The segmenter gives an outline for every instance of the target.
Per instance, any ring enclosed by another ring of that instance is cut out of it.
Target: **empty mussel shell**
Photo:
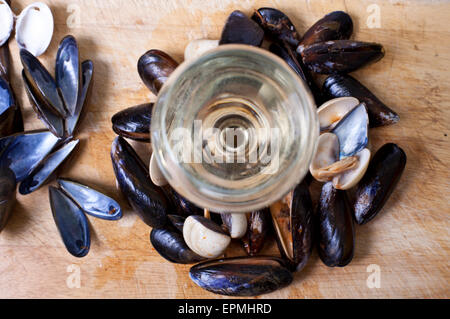
[[[16,199],[16,181],[14,173],[9,169],[5,167],[0,167],[0,232],[4,229],[12,213],[13,209]]]
[[[187,246],[183,238],[182,234],[172,227],[167,226],[163,229],[152,229],[150,236],[150,241],[153,246],[158,253],[164,258],[169,261],[175,263],[184,264],[188,264],[195,263],[201,261],[205,259],[194,252]]]
[[[222,221],[231,237],[232,238],[240,238],[244,236],[247,230],[247,218],[245,214],[235,213],[222,213],[221,215]]]
[[[122,216],[122,211],[120,205],[115,200],[94,189],[76,182],[66,179],[58,179],[57,181],[61,189],[86,213],[95,217],[107,220],[119,220]]]
[[[301,52],[303,63],[314,72],[323,74],[338,73],[346,73],[354,71],[368,64],[380,60],[384,55],[384,50],[381,44],[347,40],[336,40],[324,42],[316,43],[305,47]]]
[[[219,45],[230,44],[243,44],[255,46],[259,47],[262,43],[264,36],[264,32],[258,24],[254,21],[249,18],[242,12],[238,10],[234,10],[229,16],[224,26],[219,43]]]
[[[193,59],[198,57],[202,55],[208,51],[215,48],[219,45],[219,40],[199,39],[189,42],[189,43],[186,47],[184,53],[184,59],[187,60]]]
[[[389,143],[382,146],[375,154],[373,158],[370,162],[366,173],[360,182],[357,187],[354,208],[355,219],[358,224],[365,224],[376,216],[382,208],[390,196],[402,174],[406,164],[407,158],[405,152],[395,144]]]
[[[252,17],[253,20],[260,25],[264,32],[272,41],[279,42],[285,42],[294,47],[298,46],[300,37],[293,24],[286,14],[279,10],[272,8],[264,7],[266,8],[261,8],[255,11]]]
[[[111,154],[111,158],[117,182],[120,189],[123,194],[127,199],[129,203],[134,210],[147,225],[156,228],[161,228],[166,224],[169,205],[166,197],[161,188],[153,184],[148,173],[148,169],[128,142],[123,138],[119,136],[112,142]]]
[[[60,89],[62,99],[63,99],[68,112],[70,115],[74,115],[76,110],[78,97],[80,96],[82,87],[82,74],[81,65],[78,47],[76,40],[73,36],[69,35],[69,36],[64,37],[59,46],[56,58],[55,73],[56,86]]]
[[[146,103],[143,104],[127,108],[115,114],[112,118],[112,127],[115,133],[121,136],[135,140],[143,142],[150,142],[150,128],[153,105],[153,103]]]
[[[159,167],[155,156],[152,153],[149,166],[149,171],[152,182],[156,185],[161,187],[167,185],[168,183],[162,172]]]
[[[326,102],[319,107],[317,111],[319,120],[320,128],[321,131],[331,131],[345,115],[355,108],[359,103],[358,99],[351,97],[342,97],[333,99]]]
[[[223,254],[230,243],[231,239],[223,230],[222,228],[212,221],[202,216],[192,215],[186,218],[183,228],[183,236],[185,241],[189,248],[199,255],[206,258],[215,258]]]
[[[142,80],[147,87],[153,94],[157,95],[159,91],[170,75],[173,71],[177,68],[178,64],[175,60],[166,53],[159,50],[154,49],[148,51],[143,55],[139,58],[137,68],[138,68],[138,72]]]
[[[301,40],[300,45],[297,49],[299,53],[304,49],[304,47],[315,43],[324,42],[332,40],[342,40],[349,39],[353,31],[353,23],[351,17],[346,13],[342,11],[333,11],[317,21],[314,25],[310,27]]]
[[[335,189],[331,181],[323,185],[316,214],[317,222],[316,220],[318,241],[318,249],[319,255],[324,264],[330,267],[338,266],[342,267],[346,265],[352,260],[354,252],[354,229],[352,216],[345,191]]]
[[[172,225],[173,226],[181,233],[183,232],[183,228],[186,217],[181,216],[177,215],[170,214],[167,216]]]
[[[231,296],[255,296],[272,292],[287,286],[292,282],[293,278],[291,273],[285,266],[283,260],[275,257],[240,257],[220,259],[202,262],[192,267],[189,274],[192,281],[202,288],[216,294]]]
[[[16,27],[16,40],[20,48],[21,49],[25,49],[35,56],[37,57],[44,53],[50,44],[53,34],[54,24],[52,12],[46,4],[41,2],[37,2],[31,4],[24,9],[17,18]]]
[[[247,224],[248,226],[246,234],[241,238],[243,245],[244,249],[249,256],[254,256],[259,253],[262,249],[266,240],[268,233],[272,226],[271,225],[270,213],[268,209],[264,209],[262,210],[256,211],[246,214],[248,219]]]
[[[14,15],[10,7],[6,1],[4,0],[0,0],[0,19],[1,23],[0,28],[0,46],[1,46],[6,42],[7,42],[10,36],[13,29],[14,23]]]
[[[337,74],[328,76],[323,84],[323,93],[331,98],[347,97],[352,96],[365,103],[368,113],[370,127],[375,127],[393,124],[397,123],[400,120],[398,114],[388,107],[376,97],[373,93],[357,80],[349,75],[342,75]]]
[[[46,157],[41,162],[22,182],[19,187],[19,192],[23,195],[29,194],[33,192],[49,181],[53,177],[55,176],[59,167],[67,160],[79,143],[79,140],[74,140],[66,144],[59,149],[53,152]]]
[[[67,250],[75,257],[82,257],[86,256],[90,248],[90,232],[87,218],[83,212],[64,192],[57,188],[50,186],[49,189],[49,195],[51,208],[54,220]]]
[[[361,180],[365,173],[368,167],[370,159],[371,153],[369,149],[365,148],[353,156],[357,159],[356,160],[355,166],[350,168],[339,174],[333,177],[333,186],[337,189],[343,190],[347,190],[353,187]],[[343,160],[350,158],[348,157]]]
[[[304,268],[312,252],[313,236],[313,213],[311,197],[306,182],[302,182],[297,187],[281,200],[271,205],[270,210],[275,231],[278,246],[282,257],[287,260],[289,267],[295,270],[299,271]]]
[[[0,139],[0,166],[8,167],[15,173],[17,183],[23,181],[33,170],[52,150],[59,141],[50,131],[32,131],[20,133]]]

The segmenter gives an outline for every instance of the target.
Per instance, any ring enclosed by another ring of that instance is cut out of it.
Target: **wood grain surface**
[[[51,215],[47,186],[27,196],[19,196],[14,214],[6,228],[0,235],[0,297],[39,298],[95,298],[218,298],[194,285],[188,277],[189,266],[169,264],[156,253],[149,242],[149,228],[135,216],[117,189],[109,155],[111,143],[115,136],[111,128],[111,115],[124,108],[156,99],[142,84],[136,69],[137,59],[151,47],[165,50],[181,62],[185,45],[191,40],[199,38],[218,38],[227,14],[238,8],[249,14],[255,9],[265,6],[277,7],[289,15],[299,31],[303,32],[318,19],[332,10],[346,10],[355,22],[354,39],[383,43],[387,55],[379,62],[353,74],[400,115],[401,121],[394,126],[371,129],[370,134],[372,151],[387,142],[395,142],[404,149],[408,157],[407,167],[395,191],[378,217],[369,224],[356,228],[356,248],[354,260],[346,268],[327,268],[314,253],[305,270],[295,274],[293,285],[261,298],[413,298],[450,298],[449,202],[450,198],[449,166],[450,102],[450,1],[321,1],[293,0],[266,1],[248,0],[123,0],[43,0],[50,4],[55,18],[55,33],[50,47],[40,59],[53,73],[58,43],[66,34],[73,34],[78,40],[82,59],[93,59],[95,68],[93,89],[80,130],[81,148],[63,175],[95,187],[116,198],[125,210],[123,219],[117,222],[104,221],[90,217],[93,247],[87,257],[78,260],[66,252]],[[22,103],[27,130],[43,127],[30,106],[20,79],[21,68],[17,44],[12,39],[10,46],[13,58],[13,85]],[[379,265],[381,273],[381,287],[370,289],[366,283],[369,273],[366,268],[372,264]],[[368,28],[367,20],[373,9],[375,3],[380,10],[380,28]],[[73,269],[79,269],[81,280],[80,288],[71,288],[70,281]],[[13,10],[17,15],[31,0],[13,0]],[[143,157],[149,159],[149,145],[134,143]],[[243,255],[239,243],[234,243],[229,255]],[[263,252],[268,254],[276,252],[272,239]]]

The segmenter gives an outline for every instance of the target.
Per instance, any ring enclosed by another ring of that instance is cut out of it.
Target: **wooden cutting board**
[[[73,34],[78,40],[82,58],[94,60],[95,71],[92,95],[86,107],[86,116],[80,127],[81,148],[64,175],[100,189],[118,199],[125,211],[123,219],[118,222],[104,221],[89,217],[92,233],[92,245],[89,256],[78,260],[66,252],[51,216],[47,187],[27,196],[19,196],[14,214],[5,230],[0,235],[0,297],[94,297],[213,298],[217,297],[197,287],[188,277],[189,266],[169,264],[156,253],[149,242],[149,228],[135,216],[117,190],[109,153],[114,134],[110,122],[112,115],[123,108],[156,99],[143,85],[136,70],[137,59],[148,49],[158,48],[166,51],[181,62],[185,45],[191,40],[199,38],[218,38],[227,15],[237,8],[249,14],[255,9],[265,6],[277,7],[289,15],[299,31],[303,32],[326,13],[335,10],[345,10],[352,16],[355,25],[354,37],[359,40],[381,42],[386,50],[386,56],[379,62],[353,74],[388,105],[399,113],[401,120],[395,126],[372,129],[370,133],[372,151],[388,141],[398,143],[408,155],[407,166],[398,186],[380,215],[369,224],[356,228],[356,251],[352,263],[344,268],[327,268],[314,253],[305,270],[295,274],[294,283],[287,288],[262,297],[279,298],[309,298],[450,297],[449,241],[450,187],[449,181],[450,87],[450,32],[449,23],[450,3],[446,1],[331,1],[281,0],[277,1],[195,0],[146,1],[140,0],[61,0],[49,2],[55,18],[55,33],[50,47],[40,59],[52,72],[59,41],[67,34]],[[27,130],[44,127],[30,107],[20,79],[21,67],[16,43],[13,39],[10,44],[14,65],[13,84],[22,104]],[[367,281],[370,274],[368,268],[380,270],[380,288],[368,288]],[[17,15],[31,0],[13,0],[13,10]],[[149,155],[149,145],[135,144],[146,159]],[[230,255],[244,254],[236,242]],[[263,253],[275,253],[272,240]],[[379,24],[373,19],[379,11]],[[75,279],[78,274],[80,279],[79,289]]]

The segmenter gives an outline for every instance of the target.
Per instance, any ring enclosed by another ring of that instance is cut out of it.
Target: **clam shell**
[[[320,168],[326,167],[336,162],[339,158],[339,140],[336,134],[330,133],[324,133],[319,136],[317,144],[317,148],[316,153],[310,165],[310,172],[313,177],[317,180],[323,182],[328,181],[328,178],[320,178],[318,173]]]
[[[321,131],[329,131],[333,129],[339,122],[342,118],[359,104],[358,98],[350,97],[343,97],[330,100],[321,105],[317,110],[318,114],[319,122]]]
[[[247,230],[247,218],[245,214],[235,213],[234,214],[228,213],[222,213],[221,215],[222,221],[227,228],[231,238],[240,238],[244,236]]]
[[[150,176],[153,183],[158,186],[164,186],[168,184],[167,180],[166,179],[162,173],[159,167],[155,157],[153,153],[151,156],[149,168]]]
[[[357,157],[357,163],[355,167],[344,172],[338,175],[333,178],[333,185],[336,189],[345,190],[349,189],[353,187],[361,180],[365,173],[368,167],[370,159],[371,154],[369,149],[366,148],[354,155]]]
[[[193,59],[198,57],[202,55],[208,51],[215,48],[219,45],[219,40],[199,39],[190,42],[186,47],[184,53],[184,59],[187,60]]]
[[[0,46],[2,46],[9,38],[13,29],[14,23],[14,15],[10,7],[6,1],[4,0],[0,0],[0,19],[1,23],[0,30]]]

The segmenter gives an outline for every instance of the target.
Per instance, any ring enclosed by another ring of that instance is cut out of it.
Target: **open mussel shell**
[[[167,226],[162,229],[152,229],[150,236],[150,241],[153,246],[158,253],[164,258],[169,261],[174,263],[185,264],[190,264],[195,263],[201,261],[205,259],[194,252],[187,246],[185,242],[181,233],[171,226]]]
[[[54,79],[46,69],[39,61],[37,58],[32,55],[29,51],[22,49],[20,52],[21,61],[23,66],[25,75],[28,80],[34,94],[39,97],[40,100],[44,101],[47,105],[54,113],[63,117],[67,117],[67,112],[64,106],[64,104],[59,94],[57,85]]]
[[[156,228],[161,228],[166,224],[169,205],[168,201],[164,193],[160,188],[153,184],[148,173],[148,169],[131,146],[126,140],[119,136],[112,142],[111,158],[117,182],[121,191],[126,198],[133,209],[147,225]]]
[[[353,31],[353,23],[351,17],[346,13],[342,11],[333,11],[317,21],[314,25],[310,27],[301,40],[298,50],[300,53],[304,47],[312,44],[334,40],[344,40],[349,39]]]
[[[7,42],[10,36],[14,26],[14,15],[8,3],[4,0],[0,0],[0,19],[1,23],[0,28],[0,46]]]
[[[4,229],[12,213],[13,209],[16,199],[16,181],[14,173],[10,169],[0,166],[0,232]]]
[[[248,226],[247,231],[242,240],[243,245],[244,249],[249,256],[254,256],[259,253],[262,249],[266,240],[268,233],[272,226],[271,225],[270,213],[268,209],[262,209],[264,210],[255,211],[248,214],[248,220],[247,222]]]
[[[22,77],[24,85],[25,90],[29,99],[31,105],[38,116],[46,126],[53,134],[59,138],[63,138],[65,133],[64,122],[64,118],[59,115],[55,114],[53,110],[49,108],[47,104],[42,100],[40,99],[40,95],[33,93],[30,83],[25,75],[25,71],[22,71]]]
[[[305,47],[301,52],[303,63],[314,72],[323,74],[340,73],[348,73],[356,70],[368,64],[380,60],[384,55],[384,50],[381,44],[347,40],[336,40],[324,42],[316,43]]]
[[[389,143],[382,146],[375,154],[370,162],[366,173],[360,182],[357,187],[355,198],[354,209],[355,219],[358,224],[365,224],[376,216],[382,208],[390,196],[398,182],[405,168],[407,159],[406,155],[402,149],[393,143]]]
[[[226,228],[231,238],[242,238],[245,234],[247,230],[247,218],[245,214],[237,213],[223,213],[219,215],[221,215],[222,221]]]
[[[69,198],[64,192],[57,188],[50,186],[49,189],[49,195],[51,208],[54,220],[67,250],[75,257],[82,257],[86,256],[90,248],[90,234],[88,221],[84,213],[78,205]]]
[[[187,60],[193,59],[198,57],[202,55],[208,51],[213,49],[217,47],[219,44],[219,40],[202,39],[198,39],[190,42],[189,43],[186,47],[184,53],[184,59]]]
[[[46,157],[42,161],[22,182],[19,187],[19,192],[23,195],[29,194],[33,192],[42,186],[49,181],[53,177],[55,177],[59,167],[66,161],[78,145],[80,140],[76,140],[67,143],[57,150],[53,152]]]
[[[279,10],[273,8],[266,7],[256,10],[253,15],[251,19],[260,25],[264,32],[272,41],[279,42],[285,42],[294,47],[298,46],[300,37],[293,24],[286,14]]]
[[[138,72],[142,80],[147,87],[153,94],[157,95],[161,88],[173,71],[177,68],[178,64],[175,60],[166,53],[159,50],[154,49],[148,51],[143,55],[139,58],[137,68],[138,68]]]
[[[317,110],[321,132],[324,131],[331,131],[339,122],[342,118],[352,110],[359,104],[359,100],[353,97],[344,97],[340,98],[336,98],[328,101],[321,105]]]
[[[153,103],[147,103],[127,108],[115,114],[112,118],[112,127],[115,133],[123,137],[143,142],[150,142],[150,128],[153,105]]]
[[[224,26],[219,43],[219,45],[230,44],[243,44],[255,46],[259,47],[262,43],[264,36],[264,32],[262,28],[254,21],[247,17],[242,11],[236,10],[231,13],[228,18]]]
[[[54,24],[52,12],[46,4],[41,2],[37,2],[31,4],[24,9],[17,18],[16,27],[16,40],[20,48],[21,49],[25,49],[35,56],[37,57],[44,53],[50,44],[53,34]]]
[[[84,106],[90,91],[94,69],[93,62],[88,59],[81,64],[82,76],[81,82],[82,84],[81,94],[77,100],[77,105],[75,111],[73,115],[67,115],[66,120],[65,127],[67,136],[73,136],[73,135],[81,117],[83,108]]]
[[[354,228],[351,211],[345,191],[335,189],[331,181],[323,185],[316,214],[316,219],[318,243],[318,249],[319,255],[324,264],[330,267],[340,266],[341,267],[345,266],[352,260],[354,252]]]
[[[77,105],[77,101],[81,93],[82,85],[82,74],[81,65],[78,47],[76,40],[73,36],[69,35],[64,38],[60,43],[56,58],[55,71],[55,78],[57,87],[60,89],[61,95],[69,114],[73,116],[75,113]]]
[[[16,176],[16,181],[20,182],[24,180],[33,170],[53,149],[60,139],[56,138],[50,131],[34,131],[30,132],[20,133],[0,139],[0,166],[8,167],[13,171]]]
[[[313,245],[313,211],[311,198],[307,184],[302,182],[284,198],[270,206],[270,210],[275,231],[278,245],[281,255],[287,262],[290,268],[299,271],[304,268],[311,254]]]
[[[120,205],[115,200],[94,189],[76,182],[66,179],[60,179],[57,180],[60,187],[85,213],[98,218],[106,220],[119,220],[122,216],[122,211]]]
[[[203,262],[192,267],[189,274],[192,281],[202,288],[216,294],[231,296],[256,296],[272,292],[287,286],[292,282],[293,278],[291,273],[285,266],[283,260],[273,257],[259,256],[261,257],[240,257],[220,259]]]
[[[323,93],[331,98],[347,97],[351,96],[356,98],[360,101],[365,103],[369,117],[369,123],[370,127],[375,127],[393,124],[397,123],[400,120],[398,114],[388,107],[376,97],[373,93],[357,80],[349,75],[334,74],[327,77],[323,84]]]
[[[164,192],[171,205],[171,207],[174,213],[181,216],[187,217],[191,215],[203,215],[203,209],[200,208],[175,191],[168,183],[162,189]]]

